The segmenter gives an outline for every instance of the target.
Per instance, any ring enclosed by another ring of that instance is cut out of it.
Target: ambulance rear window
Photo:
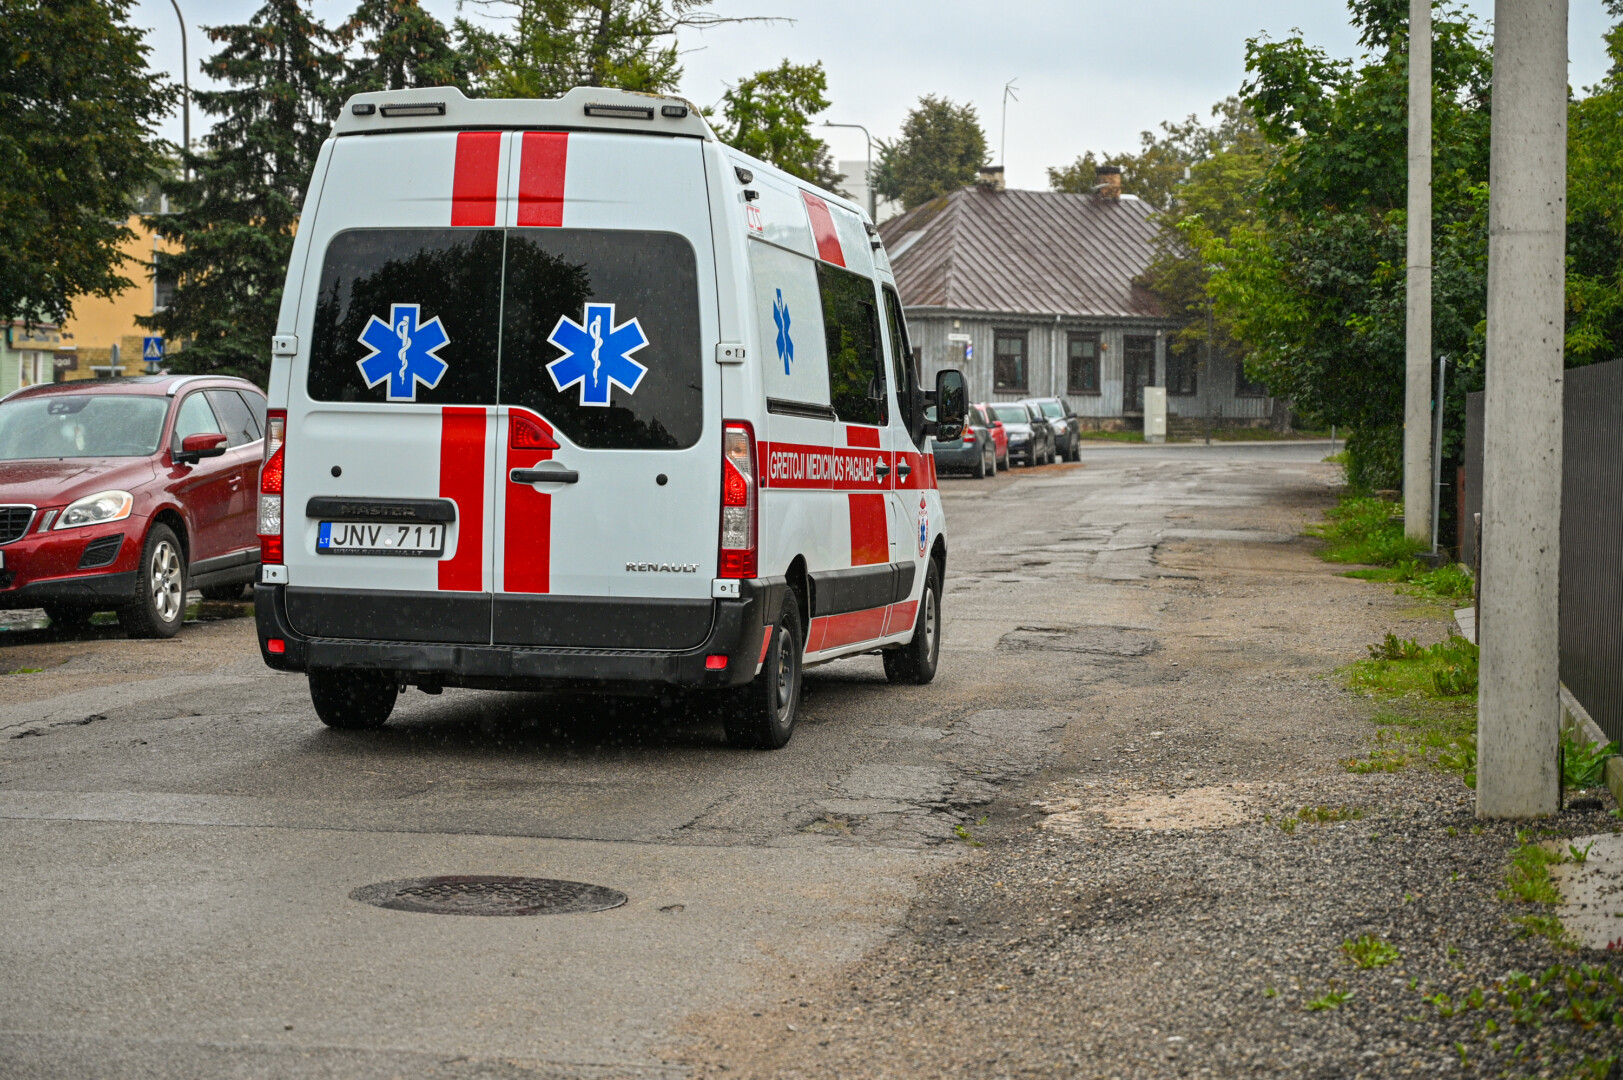
[[[493,404],[496,399],[504,231],[497,229],[354,229],[334,236],[326,253],[314,323],[307,382],[309,397],[325,401],[367,401],[433,404]]]

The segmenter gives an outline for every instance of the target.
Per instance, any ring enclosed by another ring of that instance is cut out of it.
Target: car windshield
[[[137,457],[152,455],[157,449],[169,403],[168,397],[99,394],[95,395],[45,395],[15,400],[0,404],[0,461],[52,458]]]
[[[1011,423],[1025,424],[1030,422],[1030,418],[1023,406],[1016,404],[992,406],[991,411],[996,418],[1006,424]]]
[[[1041,402],[1040,407],[1043,415],[1048,418],[1062,418],[1064,414],[1060,403],[1051,401],[1047,402]]]

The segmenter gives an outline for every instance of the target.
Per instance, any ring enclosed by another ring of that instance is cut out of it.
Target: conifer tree
[[[454,85],[467,90],[469,60],[454,46],[449,30],[415,0],[363,0],[342,29],[347,42],[360,44],[359,53],[350,57],[347,88],[351,93],[378,90],[395,90],[429,86]]]
[[[188,174],[164,184],[173,212],[148,218],[149,226],[183,250],[165,260],[179,278],[170,306],[142,323],[185,345],[170,361],[174,370],[241,375],[263,385],[297,218],[319,149],[341,104],[344,69],[336,35],[307,12],[300,0],[267,0],[247,24],[209,27],[205,33],[224,48],[203,65],[204,72],[230,89],[195,93],[200,109],[217,118],[199,153],[183,155]]]

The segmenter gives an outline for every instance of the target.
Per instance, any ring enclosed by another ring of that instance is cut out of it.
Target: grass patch
[[[1580,790],[1595,786],[1602,782],[1606,760],[1618,753],[1619,744],[1615,742],[1601,743],[1591,743],[1580,740],[1567,729],[1563,729],[1560,736],[1561,757],[1564,787],[1570,790]]]
[[[1337,990],[1328,990],[1325,994],[1306,1003],[1305,1008],[1309,1011],[1324,1011],[1336,1009],[1350,1002],[1356,996],[1353,991]]]
[[[1344,576],[1385,583],[1395,583],[1397,593],[1415,596],[1431,602],[1458,605],[1471,601],[1474,597],[1474,581],[1469,572],[1460,564],[1450,564],[1434,569],[1429,569],[1413,559],[1405,559],[1394,565],[1346,572]]]
[[[1378,497],[1343,495],[1337,506],[1327,512],[1325,523],[1308,526],[1307,533],[1327,541],[1318,555],[1330,562],[1364,564],[1370,568],[1348,571],[1345,576],[1396,585],[1396,591],[1435,603],[1461,604],[1474,596],[1474,580],[1464,567],[1454,563],[1431,570],[1415,559],[1427,545],[1405,537],[1400,506]]]
[[[1084,440],[1098,440],[1137,443],[1145,442],[1142,431],[1126,431],[1088,430],[1084,429],[1079,432],[1079,437]]]
[[[1401,953],[1395,946],[1371,935],[1365,934],[1356,939],[1344,941],[1342,945],[1342,951],[1352,963],[1365,970],[1385,966],[1394,962],[1401,958]]]
[[[1534,841],[1528,832],[1524,830],[1517,833],[1518,846],[1513,850],[1504,888],[1497,893],[1498,899],[1505,902],[1548,909],[1560,902],[1560,894],[1550,873],[1550,867],[1569,861],[1568,854]],[[1579,943],[1569,934],[1556,915],[1548,910],[1540,910],[1515,917],[1511,921],[1522,928],[1524,933],[1545,938],[1558,948],[1576,949]]]
[[[1369,659],[1353,664],[1347,671],[1348,687],[1376,696],[1414,696],[1436,699],[1448,699],[1474,696],[1477,688],[1479,648],[1462,637],[1451,636],[1447,641],[1428,646],[1388,633],[1383,642],[1368,647]]]
[[[1302,807],[1296,815],[1301,821],[1322,824],[1363,819],[1364,814],[1361,809],[1348,807],[1334,808],[1322,805],[1317,807]]]

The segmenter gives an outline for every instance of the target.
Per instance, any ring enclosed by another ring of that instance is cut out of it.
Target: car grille
[[[30,506],[0,506],[0,544],[12,543],[25,535],[36,511]]]

